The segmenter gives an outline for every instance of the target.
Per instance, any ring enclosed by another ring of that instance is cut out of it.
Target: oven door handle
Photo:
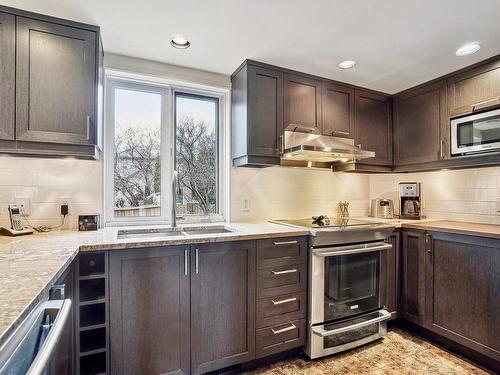
[[[380,316],[363,322],[357,323],[352,325],[331,330],[327,331],[322,328],[318,327],[312,327],[313,333],[321,337],[326,337],[346,332],[354,330],[361,328],[390,319],[391,315],[387,310],[380,310],[379,313],[381,314]]]
[[[329,249],[335,249],[331,248],[318,250],[314,250],[314,255],[322,257],[337,256],[344,255],[348,255],[368,252],[388,250],[392,248],[391,244],[386,243],[375,246],[368,247],[350,248],[342,248],[345,250],[339,250],[339,248],[335,248],[337,250],[333,251],[328,251]]]

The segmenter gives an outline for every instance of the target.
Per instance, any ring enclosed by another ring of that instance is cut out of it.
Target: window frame
[[[229,114],[229,90],[214,88],[192,84],[182,85],[176,82],[169,83],[164,80],[160,82],[153,80],[149,77],[137,77],[131,78],[129,74],[122,76],[116,72],[106,72],[105,89],[104,164],[103,172],[104,196],[104,226],[147,225],[171,225],[170,217],[172,197],[171,180],[175,164],[175,141],[176,131],[175,102],[176,94],[196,97],[209,97],[217,100],[218,104],[217,113],[218,118],[217,135],[217,205],[217,213],[208,215],[188,215],[177,218],[177,225],[213,222],[224,222],[229,215],[229,181],[230,159],[228,122]],[[114,143],[115,125],[114,106],[114,95],[116,88],[147,92],[158,93],[162,95],[162,114],[160,135],[161,139],[160,157],[161,163],[161,212],[160,216],[140,217],[114,217]]]

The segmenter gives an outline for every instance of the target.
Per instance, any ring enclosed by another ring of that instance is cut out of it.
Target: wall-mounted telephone
[[[21,223],[21,218],[20,209],[14,204],[9,204],[8,207],[9,216],[10,218],[11,228],[0,228],[3,233],[14,236],[18,235],[29,234],[33,233],[32,229],[28,227],[23,227]]]

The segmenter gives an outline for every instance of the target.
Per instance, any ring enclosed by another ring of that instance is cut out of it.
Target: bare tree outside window
[[[176,168],[179,174],[179,179],[182,189],[182,196],[177,197],[177,213],[187,215],[193,214],[198,215],[209,215],[217,212],[217,138],[218,100],[214,98],[177,94],[176,99]]]
[[[161,166],[160,162],[161,106],[161,96],[157,94],[130,90],[116,89],[115,94],[114,185],[114,193],[115,217],[138,216],[159,216],[161,212]]]

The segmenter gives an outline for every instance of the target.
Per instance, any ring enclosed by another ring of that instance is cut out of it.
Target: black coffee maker
[[[421,219],[421,184],[414,182],[403,182],[399,184],[400,206],[400,219]]]

